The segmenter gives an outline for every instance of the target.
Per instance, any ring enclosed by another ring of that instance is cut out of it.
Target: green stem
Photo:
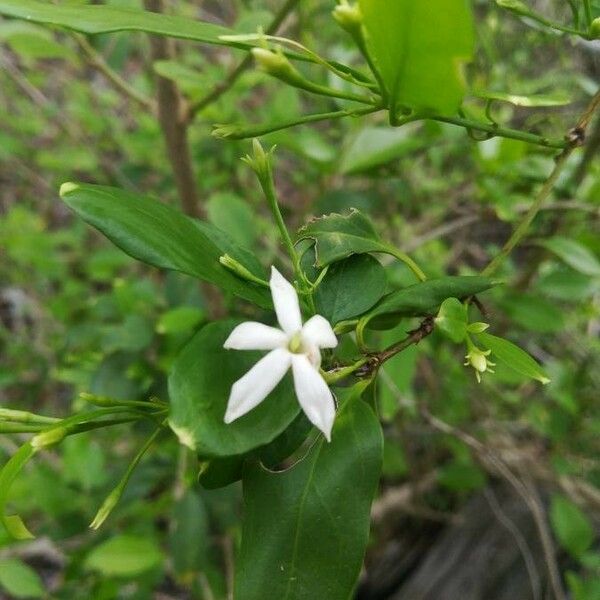
[[[308,115],[304,115],[294,120],[263,124],[255,126],[217,125],[213,132],[214,137],[238,140],[259,137],[278,131],[300,125],[327,120],[337,119],[347,117],[354,117],[368,115],[383,110],[383,106],[369,107],[354,110],[341,110],[324,113],[320,113]]]
[[[321,373],[324,379],[327,383],[329,385],[340,381],[356,372],[357,370],[368,362],[369,358],[363,358],[350,365],[329,371],[324,371]]]
[[[406,264],[420,281],[422,282],[427,280],[427,276],[425,274],[413,259],[405,253],[397,249],[392,246],[389,246],[388,253],[396,258],[405,264]]]
[[[491,123],[486,123],[462,117],[452,117],[433,115],[435,116],[423,116],[419,118],[443,122],[488,133],[492,137],[501,137],[514,139],[550,148],[561,149],[568,147],[568,142],[561,140],[551,140],[543,136],[531,133],[504,127]]]
[[[564,167],[571,152],[563,152],[558,158],[552,172],[535,199],[533,203],[528,211],[500,252],[487,266],[482,272],[482,276],[490,276],[497,270],[512,251],[521,241],[525,236],[530,226],[544,203],[550,194]]]
[[[593,15],[592,11],[591,2],[590,0],[583,0],[584,8],[585,15],[588,28],[589,28],[593,20]]]
[[[269,156],[266,162],[267,166],[264,172],[259,174],[259,181],[270,208],[271,212],[279,230],[280,235],[293,266],[295,275],[298,281],[304,282],[304,276],[300,266],[300,260],[284,221],[278,202],[275,188],[271,161]]]

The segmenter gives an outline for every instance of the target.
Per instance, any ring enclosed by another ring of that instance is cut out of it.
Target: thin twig
[[[111,82],[116,89],[139,104],[144,108],[154,114],[156,114],[157,108],[156,102],[146,96],[141,92],[137,90],[115,71],[109,66],[101,54],[95,50],[84,35],[77,33],[73,33],[74,38],[86,56],[89,64],[100,72]]]
[[[516,246],[521,242],[544,203],[550,195],[570,156],[576,148],[584,144],[587,128],[595,112],[600,105],[600,91],[598,91],[582,115],[575,127],[569,131],[567,138],[569,145],[557,158],[553,170],[537,195],[528,211],[500,252],[493,259],[481,273],[485,276],[490,276],[498,269]]]
[[[216,101],[234,85],[239,78],[251,65],[253,60],[252,56],[249,52],[242,61],[212,90],[202,98],[189,107],[187,113],[187,121],[191,122],[199,112]],[[300,0],[287,0],[275,16],[265,31],[266,35],[271,35],[277,32],[283,22],[296,6]]]

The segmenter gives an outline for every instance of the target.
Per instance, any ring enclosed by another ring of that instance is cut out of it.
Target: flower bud
[[[266,72],[276,77],[282,78],[294,73],[296,72],[293,67],[286,57],[280,52],[275,52],[263,48],[255,47],[251,51],[258,65]]]
[[[600,16],[592,21],[590,28],[590,37],[593,39],[600,39]]]
[[[466,359],[465,366],[470,366],[474,368],[478,383],[481,382],[481,374],[487,371],[493,373],[494,371],[490,368],[496,365],[487,358],[491,354],[491,350],[484,351],[476,347],[467,337],[467,344],[469,351],[465,357]]]
[[[54,445],[60,442],[67,434],[67,427],[56,427],[40,433],[34,436],[31,441],[31,446],[36,450]]]
[[[363,22],[363,18],[360,9],[357,4],[351,5],[345,2],[337,6],[332,13],[333,17],[342,28],[353,35],[360,31]]]
[[[270,151],[266,152],[260,143],[258,139],[254,138],[252,142],[253,151],[252,155],[246,155],[242,160],[252,168],[261,180],[269,177],[271,172],[271,155],[273,148]],[[228,266],[225,262],[223,266]]]
[[[225,254],[220,257],[219,260],[220,264],[240,277],[246,280],[250,281],[257,282],[258,278],[245,267],[240,263],[229,255]]]

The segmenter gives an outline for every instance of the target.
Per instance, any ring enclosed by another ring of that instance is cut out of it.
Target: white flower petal
[[[292,355],[292,365],[295,391],[299,402],[308,419],[319,429],[323,432],[327,440],[331,441],[331,432],[335,416],[335,402],[331,391],[317,369],[312,366],[306,355]]]
[[[302,321],[298,297],[295,289],[273,266],[272,269],[270,283],[270,287],[277,318],[280,326],[288,335],[292,335],[297,332],[302,328]]]
[[[336,348],[338,341],[330,324],[322,315],[315,315],[308,320],[304,325],[302,331],[303,338],[307,343],[316,345],[320,348]]]
[[[228,424],[249,412],[267,397],[270,392],[277,386],[289,368],[291,361],[291,354],[287,350],[279,348],[272,351],[255,364],[247,373],[234,383],[231,389],[224,421]]]
[[[227,349],[246,350],[271,350],[283,347],[288,343],[288,337],[284,332],[279,329],[256,322],[245,322],[235,327],[223,345]]]

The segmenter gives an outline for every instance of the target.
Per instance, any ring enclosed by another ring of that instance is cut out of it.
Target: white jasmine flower
[[[319,371],[321,360],[320,349],[337,347],[337,339],[329,322],[323,316],[315,315],[303,325],[297,293],[294,287],[272,266],[270,288],[280,329],[255,322],[244,322],[234,329],[224,344],[224,348],[239,350],[271,350],[232,386],[224,421],[230,423],[247,413],[263,401],[282,379],[291,366],[296,396],[306,416],[330,441],[335,412],[334,396]]]

